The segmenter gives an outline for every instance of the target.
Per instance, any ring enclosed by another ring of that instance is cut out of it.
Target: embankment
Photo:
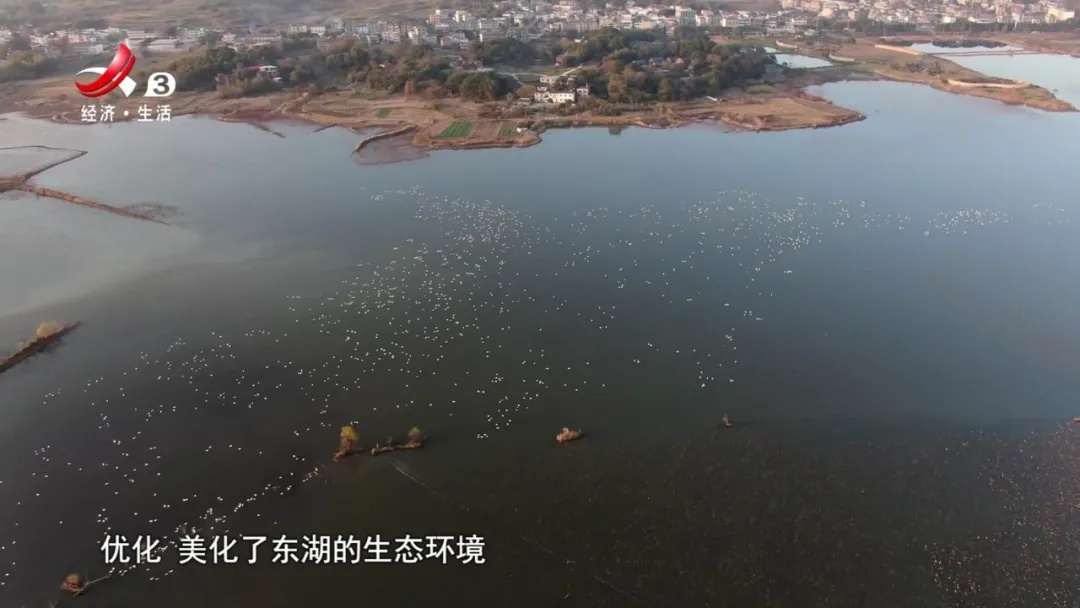
[[[0,373],[7,371],[16,365],[43,351],[79,325],[77,322],[67,324],[48,334],[36,337],[22,346],[12,354],[4,359],[0,360]]]
[[[447,139],[441,140],[437,139],[425,140],[423,148],[429,150],[467,150],[474,149],[527,147],[540,143],[540,137],[534,133],[532,137],[521,137],[513,139],[505,139],[457,140]]]
[[[948,79],[947,82],[950,86],[965,88],[982,88],[1009,89],[1015,90],[1029,88],[1031,84],[1023,81],[999,82],[990,82],[968,81],[956,79]]]
[[[34,194],[38,196],[56,199],[134,219],[164,224],[165,222],[146,215],[83,198],[66,192],[43,187],[27,183],[25,181],[8,179],[0,179],[0,192],[7,190],[18,190]]]
[[[854,112],[843,114],[837,114],[810,124],[795,126],[777,119],[773,116],[746,114],[731,112],[727,112],[719,114],[719,119],[723,124],[740,130],[756,132],[772,132],[806,128],[818,129],[842,126],[848,124],[865,120],[866,116],[860,113]]]
[[[4,152],[18,150],[45,150],[59,152],[70,152],[69,156],[51,162],[31,170],[18,174],[6,179],[24,182],[44,172],[63,164],[80,158],[88,153],[86,150],[67,149],[41,145],[27,145],[23,146],[17,146],[0,148],[0,152]]]
[[[882,44],[875,44],[875,48],[901,53],[914,56],[921,56],[926,54],[909,48],[898,46]]]
[[[378,133],[363,139],[357,144],[354,150],[354,153],[359,152],[363,149],[363,147],[372,142],[393,137],[407,133],[417,129],[419,126],[410,124],[400,128],[389,131]]]

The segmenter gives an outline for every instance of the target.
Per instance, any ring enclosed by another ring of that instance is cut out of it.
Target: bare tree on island
[[[406,445],[414,445],[418,446],[422,445],[425,439],[421,430],[418,426],[413,426],[409,431],[407,435],[408,441]]]
[[[351,425],[342,426],[340,433],[339,450],[334,455],[334,460],[338,460],[346,456],[356,453],[357,450],[356,445],[359,438],[355,429]]]

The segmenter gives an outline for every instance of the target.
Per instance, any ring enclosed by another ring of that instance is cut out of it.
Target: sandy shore
[[[1073,105],[1056,97],[1051,91],[1035,85],[990,78],[979,72],[963,67],[947,58],[919,52],[901,45],[933,42],[927,36],[898,36],[885,39],[874,37],[828,49],[800,48],[794,51],[827,59],[831,57],[843,58],[844,64],[853,71],[867,73],[878,79],[923,84],[948,93],[992,99],[1010,105],[1021,105],[1051,112],[1071,112],[1077,110]],[[1007,41],[1000,37],[983,37],[979,39],[1005,43],[1024,48],[1028,45],[1047,44],[1046,38],[1018,35]],[[1080,46],[1080,39],[1074,36],[1071,40],[1075,40]]]

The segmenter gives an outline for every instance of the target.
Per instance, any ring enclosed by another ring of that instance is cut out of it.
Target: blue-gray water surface
[[[38,183],[118,205],[158,203],[175,211],[164,227],[30,196],[0,197],[0,344],[26,339],[41,321],[83,321],[61,345],[0,376],[0,605],[44,607],[67,572],[107,573],[100,546],[108,534],[151,535],[176,544],[183,535],[480,535],[486,539],[486,564],[273,564],[269,542],[256,565],[178,565],[175,545],[153,566],[115,566],[114,577],[77,600],[86,607],[301,606],[349,602],[497,606],[1080,606],[1080,425],[1075,425],[1080,360],[1080,240],[1076,185],[1080,115],[1046,113],[899,83],[831,84],[814,91],[869,117],[843,128],[766,134],[728,133],[709,128],[556,131],[531,149],[440,152],[414,162],[373,165],[349,156],[356,138],[348,131],[275,124],[282,135],[201,118],[86,128],[8,117],[0,123],[3,146],[41,145],[90,153],[40,175]],[[965,66],[1041,84],[1080,104],[1080,61],[1056,56],[965,57]],[[419,424],[431,439],[425,450],[329,462],[345,424],[354,424],[365,447]],[[559,446],[553,437],[565,425],[586,429],[583,441]],[[25,170],[28,160],[0,158],[4,173]]]

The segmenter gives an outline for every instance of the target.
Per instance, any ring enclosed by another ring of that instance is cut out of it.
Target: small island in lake
[[[39,325],[33,338],[19,344],[11,355],[0,360],[0,373],[8,370],[16,365],[45,350],[51,345],[78,326],[78,322],[63,324],[51,322],[46,322]]]
[[[408,431],[406,442],[396,443],[391,436],[386,443],[378,443],[369,451],[372,456],[387,452],[401,450],[419,449],[425,446],[426,438],[419,427],[414,426]],[[353,426],[343,426],[339,435],[339,449],[332,457],[336,461],[351,455],[362,453],[363,449],[358,446],[359,437]]]
[[[556,436],[556,441],[561,444],[575,441],[582,438],[585,434],[579,429],[572,429],[568,427],[564,427]]]

